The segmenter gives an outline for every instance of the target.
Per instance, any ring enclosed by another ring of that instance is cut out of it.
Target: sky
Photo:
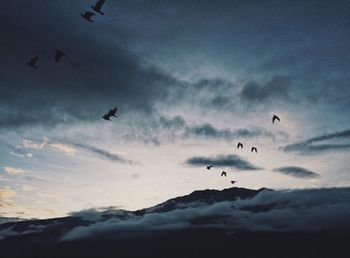
[[[350,186],[349,162],[350,138],[350,34],[349,1],[249,1],[151,0],[107,1],[103,8],[105,15],[95,14],[92,24],[83,19],[79,14],[91,10],[92,1],[78,0],[27,1],[13,0],[0,9],[0,52],[2,59],[0,66],[0,217],[43,218],[63,216],[70,212],[95,207],[116,207],[131,210],[152,206],[171,198],[201,189],[221,189],[232,187],[231,180],[238,180],[237,186],[255,189],[263,187],[278,189],[341,187]],[[106,122],[100,117],[114,106],[118,106],[118,117]],[[54,49],[61,49],[66,55],[59,63],[54,63]],[[39,56],[38,69],[31,68],[25,63],[35,56]],[[271,124],[274,113],[282,121]],[[238,142],[243,142],[244,149],[236,149]],[[252,146],[257,147],[258,153],[249,152]],[[227,172],[227,178],[219,176],[223,170]],[[206,165],[214,165],[210,171],[206,169]]]

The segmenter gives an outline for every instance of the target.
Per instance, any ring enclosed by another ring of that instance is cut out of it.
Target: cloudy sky
[[[105,15],[95,15],[93,24],[83,20],[79,13],[89,10],[94,1],[78,0],[26,1],[12,0],[0,9],[0,51],[2,60],[0,64],[0,216],[38,218],[62,216],[70,212],[93,207],[114,206],[132,210],[154,205],[172,197],[187,194],[194,190],[210,188],[220,189],[231,187],[230,180],[237,180],[240,187],[256,189],[262,187],[282,189],[350,186],[349,162],[350,138],[350,19],[348,13],[350,6],[348,1],[251,1],[149,0],[107,1],[103,8]],[[102,120],[101,116],[114,106],[118,106],[118,117],[111,122]],[[54,49],[61,49],[67,56],[58,63],[53,61]],[[25,63],[35,56],[39,56],[38,69],[33,69]],[[272,124],[271,120],[275,113],[282,121]],[[235,149],[238,142],[245,144],[243,149]],[[258,153],[249,152],[252,146],[257,146]],[[226,178],[219,176],[224,169],[228,173]],[[209,172],[205,167],[210,164],[214,166]]]

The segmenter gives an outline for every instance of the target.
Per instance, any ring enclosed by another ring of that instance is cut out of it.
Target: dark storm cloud
[[[192,166],[204,166],[211,165],[215,167],[226,167],[233,168],[241,170],[258,170],[262,168],[257,167],[249,162],[243,159],[243,158],[236,155],[219,155],[215,157],[205,157],[201,156],[197,157],[192,157],[188,159],[187,159],[185,163]]]
[[[316,173],[301,167],[290,166],[288,167],[283,167],[274,169],[273,171],[281,173],[287,175],[299,178],[305,178],[309,179],[318,178],[320,177],[320,175]]]
[[[107,150],[84,144],[78,143],[71,143],[72,145],[82,149],[87,150],[91,152],[107,159],[111,161],[116,162],[128,164],[134,164],[136,163],[130,160],[127,160],[123,158],[118,155],[111,152]]]
[[[184,118],[180,116],[176,116],[172,118],[168,118],[161,116],[157,122],[157,126],[159,126],[163,129],[176,130],[177,135],[184,138],[197,138],[197,137],[201,138],[230,140],[240,138],[246,138],[265,137],[275,139],[275,135],[272,133],[260,127],[253,127],[237,129],[232,129],[226,128],[222,129],[215,127],[212,123],[196,124],[192,125],[187,123]]]
[[[240,94],[241,99],[248,102],[257,102],[264,103],[271,100],[276,101],[280,100],[285,101],[290,101],[291,99],[289,92],[290,82],[290,78],[286,76],[275,76],[269,81],[265,85],[260,85],[254,81],[247,83],[242,90]]]
[[[281,148],[286,152],[299,152],[307,154],[316,154],[329,151],[346,150],[350,150],[350,144],[342,143],[341,144],[337,143],[324,143],[324,141],[331,140],[339,140],[346,139],[350,138],[350,130],[344,130],[336,133],[326,134],[308,139],[300,142],[294,143]]]
[[[17,128],[23,125],[53,125],[59,122],[73,122],[77,120],[86,120],[97,119],[111,107],[117,104],[123,106],[123,111],[136,110],[142,112],[151,112],[155,100],[163,98],[167,95],[167,88],[178,84],[176,79],[155,68],[141,64],[138,58],[127,50],[109,41],[110,37],[102,33],[96,24],[89,24],[80,18],[79,14],[86,4],[55,1],[37,4],[15,0],[8,4],[6,10],[2,9],[0,13],[0,23],[4,25],[4,30],[1,41],[2,42],[1,55],[5,62],[1,62],[0,67],[4,75],[0,80],[1,99],[0,106],[0,128]],[[60,48],[68,55],[57,64],[53,62],[53,48]],[[39,55],[38,69],[32,69],[24,63],[35,55]],[[66,7],[71,8],[67,13]]]

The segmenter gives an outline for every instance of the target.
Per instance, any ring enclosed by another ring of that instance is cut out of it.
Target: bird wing
[[[86,17],[89,18],[90,18],[95,15],[95,13],[86,11],[85,14]]]
[[[115,109],[110,110],[111,114],[114,115],[115,115],[117,111],[117,107],[113,108]]]
[[[96,2],[95,7],[96,9],[100,10],[104,4],[105,2],[105,0],[100,0]]]
[[[30,63],[34,64],[38,61],[39,57],[37,56],[33,58],[32,58],[30,62]]]

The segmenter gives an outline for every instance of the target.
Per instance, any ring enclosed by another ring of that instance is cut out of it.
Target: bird
[[[235,209],[237,208],[233,205],[231,205],[232,210],[233,209]]]
[[[272,121],[273,125],[275,121],[278,120],[280,123],[280,118],[276,115],[274,115],[272,119]]]
[[[232,179],[231,184],[234,184],[238,182],[233,180]]]
[[[60,61],[59,60],[63,57],[66,56],[65,53],[64,53],[61,51],[57,49],[53,50],[55,51],[55,61],[56,63]]]
[[[103,15],[105,14],[101,11],[103,4],[104,6],[105,0],[101,0],[97,1],[95,5],[90,7],[96,12],[102,15]]]
[[[257,148],[256,147],[252,147],[251,150],[251,152],[255,152],[254,151],[257,153]]]
[[[238,149],[241,148],[243,149],[243,144],[239,142],[237,146]]]
[[[95,15],[95,13],[87,11],[84,13],[80,15],[86,20],[90,22],[95,22],[90,18]]]
[[[116,115],[117,111],[117,107],[113,108],[115,109],[108,110],[110,111],[102,116],[102,117],[104,120],[108,120],[111,121],[111,119],[109,118],[113,117],[117,117]]]
[[[227,174],[225,171],[224,171],[222,171],[221,176],[225,176],[226,178]]]
[[[209,170],[214,166],[209,165],[207,166],[207,170]]]
[[[28,62],[27,63],[30,67],[35,68],[37,69],[36,64],[38,61],[39,57],[37,56],[34,57]]]

